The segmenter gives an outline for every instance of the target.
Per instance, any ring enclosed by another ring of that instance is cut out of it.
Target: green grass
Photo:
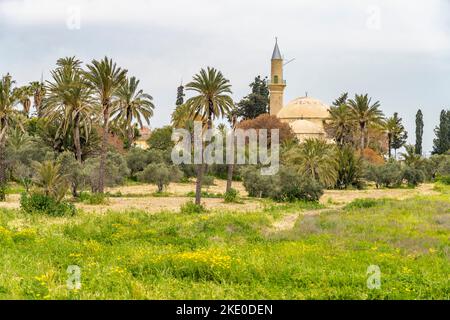
[[[122,213],[97,214],[80,212],[77,216],[57,218],[23,214],[13,210],[0,210],[0,299],[7,299],[442,299],[450,299],[449,264],[450,228],[450,199],[447,186],[440,186],[441,195],[409,199],[404,201],[382,200],[368,207],[350,206],[341,211],[325,210],[319,215],[300,217],[292,230],[270,232],[272,223],[290,213],[323,208],[322,205],[306,203],[278,204],[268,201],[261,212],[244,213],[212,211],[190,215],[170,212],[153,214],[137,211]],[[81,269],[82,289],[69,291],[66,286],[68,265],[78,265]],[[368,265],[379,265],[381,272],[381,290],[369,290],[366,286]]]

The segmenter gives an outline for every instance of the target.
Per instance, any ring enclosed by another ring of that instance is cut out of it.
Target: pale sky
[[[256,75],[267,76],[270,71],[270,59],[276,35],[279,40],[279,46],[286,60],[296,59],[285,67],[286,92],[285,103],[306,93],[329,104],[342,92],[365,93],[380,101],[385,114],[389,116],[398,111],[409,133],[409,142],[414,143],[415,112],[421,106],[425,120],[424,149],[430,152],[434,135],[433,130],[437,123],[441,109],[450,107],[450,0],[411,1],[407,0],[280,0],[276,1],[260,0],[168,0],[164,1],[142,0],[0,0],[0,75],[10,71],[19,86],[40,78],[42,71],[46,80],[58,57],[74,55],[85,62],[108,56],[141,80],[142,88],[153,96],[156,108],[151,124],[152,128],[168,124],[175,103],[177,87],[182,79],[186,84],[201,67],[212,66],[218,68],[232,83],[234,101],[238,101],[250,91],[248,85]]]

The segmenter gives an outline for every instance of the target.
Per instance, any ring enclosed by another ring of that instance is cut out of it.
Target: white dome
[[[312,122],[307,120],[300,119],[290,123],[290,125],[292,129],[295,134],[324,134],[322,127]]]
[[[278,112],[277,117],[281,119],[325,119],[329,118],[329,107],[324,104],[320,101],[316,99],[308,97],[300,97],[291,101]]]

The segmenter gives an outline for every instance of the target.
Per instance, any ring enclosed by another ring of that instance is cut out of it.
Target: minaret
[[[277,114],[283,106],[283,95],[286,84],[283,78],[283,59],[280,52],[276,38],[276,41],[272,56],[271,63],[271,78],[269,82],[270,99],[269,104],[270,111],[270,115],[277,115]]]

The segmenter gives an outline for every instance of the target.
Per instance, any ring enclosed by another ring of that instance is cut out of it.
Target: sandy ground
[[[429,195],[440,194],[433,190],[433,184],[423,184],[414,189],[379,189],[357,190],[326,190],[320,200],[320,202],[325,204],[331,199],[333,203],[338,204],[345,204],[350,202],[358,198],[372,198],[376,199],[383,198],[391,198],[401,200],[412,197],[422,195],[422,196]]]
[[[94,212],[103,213],[109,210],[120,211],[124,211],[136,209],[151,212],[157,212],[163,210],[174,211],[178,211],[180,206],[193,198],[184,196],[189,192],[195,190],[195,183],[189,183],[187,184],[175,183],[170,185],[167,191],[174,195],[169,197],[155,197],[150,195],[156,191],[156,187],[152,185],[143,185],[123,186],[109,189],[108,191],[112,193],[122,192],[123,197],[110,197],[107,205],[89,205],[81,203],[76,204],[77,208]],[[391,189],[349,190],[326,190],[320,201],[325,204],[329,205],[331,200],[332,205],[340,205],[348,203],[357,198],[389,198],[404,199],[419,195],[428,195],[437,194],[433,189],[433,184],[424,184],[415,189]],[[261,202],[257,199],[244,199],[243,203],[235,204],[225,204],[221,198],[203,198],[202,201],[208,209],[243,211],[253,211],[261,208]],[[7,202],[0,202],[0,208],[7,208],[14,209],[20,207],[18,194],[7,195]],[[213,193],[222,193],[225,189],[226,181],[222,180],[216,180],[215,185],[208,188],[208,192]],[[233,182],[233,188],[237,189],[240,195],[246,197],[247,195],[241,182]],[[293,216],[290,220],[294,220]]]
[[[151,194],[157,191],[157,187],[155,185],[145,184],[140,185],[122,186],[107,189],[107,191],[113,194],[119,192],[123,195],[132,194]],[[193,181],[190,183],[171,183],[165,191],[174,195],[184,197],[188,192],[195,191],[195,182]],[[208,187],[204,187],[203,190],[212,193],[223,193],[226,188],[226,180],[215,179],[214,185]],[[243,182],[233,182],[232,187],[238,191],[240,195],[245,197],[248,195],[242,183]]]

